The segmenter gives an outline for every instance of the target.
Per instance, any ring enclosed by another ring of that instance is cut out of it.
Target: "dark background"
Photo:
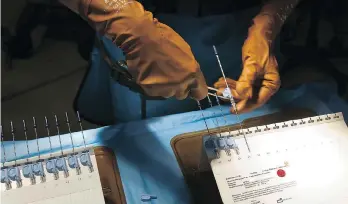
[[[38,123],[39,138],[46,136],[44,126],[44,116],[47,116],[51,125],[52,134],[56,134],[53,118],[54,113],[58,115],[61,123],[64,123],[64,112],[68,112],[72,122],[72,131],[79,131],[72,105],[73,101],[89,62],[89,57],[94,41],[94,31],[78,16],[54,1],[8,1],[2,1],[2,29],[1,100],[1,119],[5,140],[11,140],[10,121],[14,123],[16,130],[15,140],[24,139],[22,120],[26,120],[28,127],[32,126],[32,117],[35,116]],[[300,66],[298,76],[302,70],[313,76],[334,76],[338,82],[342,97],[347,97],[347,89],[348,62],[347,57],[348,31],[347,2],[342,0],[321,1],[317,0],[303,0],[284,26],[280,35],[282,42],[282,52],[289,57],[296,59],[286,65],[290,68]],[[142,2],[145,7],[156,15],[158,13],[174,13],[199,17],[227,13],[249,8],[253,6],[261,5],[262,1],[244,0],[210,0],[174,1],[148,0]],[[84,121],[84,128],[89,129],[97,126]],[[62,124],[61,129],[62,134],[68,132],[67,126]],[[35,136],[30,128],[28,138],[32,140]]]

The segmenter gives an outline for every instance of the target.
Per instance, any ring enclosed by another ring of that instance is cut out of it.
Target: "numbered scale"
[[[220,192],[224,204],[274,204],[278,203],[295,204],[325,204],[329,203],[342,204],[348,203],[348,130],[341,113],[337,113],[274,124],[218,134],[205,136],[203,142],[204,147],[210,162],[212,170]],[[246,135],[247,140],[246,144],[242,135]]]
[[[50,156],[42,156],[41,159],[33,158],[18,161],[5,164],[1,170],[1,200],[5,203],[15,204],[38,203],[94,203],[99,204],[104,203],[104,199],[101,186],[98,170],[96,160],[92,149],[88,151],[81,151],[69,154],[60,155],[60,153],[53,154]]]
[[[28,154],[26,159],[18,159],[16,154],[20,149],[15,141],[15,130],[11,121],[11,130],[13,138],[13,143],[5,146],[2,140],[1,189],[1,203],[8,204],[62,204],[100,204],[105,203],[96,159],[93,149],[86,147],[80,118],[78,114],[78,121],[81,127],[81,134],[84,144],[80,147],[74,147],[73,137],[70,131],[72,148],[63,151],[62,143],[60,139],[58,118],[55,116],[58,135],[60,143],[60,151],[52,151],[51,137],[48,136],[50,147],[49,153],[41,154],[36,129],[37,127],[35,117],[33,121],[37,144],[37,155],[32,156],[29,147],[27,137],[27,129],[25,121],[23,121],[24,131],[26,139],[26,146]],[[7,157],[9,153],[13,153],[14,157],[11,161],[7,161]],[[66,122],[70,130],[70,121],[66,113]],[[49,136],[47,118],[45,118],[45,126]]]

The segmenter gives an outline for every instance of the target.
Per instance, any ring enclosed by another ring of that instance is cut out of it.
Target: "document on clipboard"
[[[247,138],[250,149],[250,153],[242,136],[234,137],[238,152],[233,151],[219,150],[218,157],[211,161],[211,167],[223,201],[226,204],[329,204],[348,204],[348,129],[341,113],[337,113],[309,118],[256,127],[247,129]]]

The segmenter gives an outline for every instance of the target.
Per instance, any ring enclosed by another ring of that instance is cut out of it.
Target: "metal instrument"
[[[239,124],[241,133],[243,135],[244,139],[245,142],[248,149],[249,153],[251,152],[245,132],[244,133],[243,123],[240,118],[238,112],[237,108],[236,103],[232,94],[231,90],[228,85],[224,71],[216,48],[214,44],[213,48],[220,70],[225,82],[226,86],[226,88],[221,92],[218,90],[214,88],[210,87],[208,87],[208,93],[207,98],[211,107],[212,107],[212,103],[210,97],[211,96],[215,97],[217,102],[218,106],[220,106],[219,99],[222,99],[229,100],[232,108],[233,108],[236,114],[237,120]],[[215,146],[216,151],[218,150],[220,145],[223,148],[227,146],[231,146],[230,147],[234,145],[234,149],[238,152],[238,148],[233,141],[233,137],[229,138],[228,137],[228,141],[223,140],[225,139],[220,139],[219,145],[214,143],[216,147]],[[204,118],[203,111],[202,114],[208,133],[209,129],[207,124]],[[199,101],[197,101],[200,110],[203,110]],[[219,125],[216,120],[215,126],[219,127]],[[221,137],[221,132],[219,134]]]
[[[3,136],[1,131],[2,162],[1,160],[1,201],[4,203],[18,204],[37,203],[64,203],[71,204],[75,203],[98,204],[105,203],[95,155],[92,148],[86,146],[81,119],[77,112],[77,122],[81,128],[80,132],[72,133],[70,126],[71,122],[67,113],[65,113],[65,122],[68,127],[70,138],[71,148],[66,149],[61,137],[60,128],[61,124],[57,115],[54,115],[55,125],[57,136],[53,138],[50,134],[50,128],[47,117],[44,118],[43,125],[47,131],[49,143],[48,153],[42,153],[44,147],[40,147],[39,141],[47,138],[38,139],[37,130],[37,121],[34,116],[32,121],[35,139],[34,141],[29,141],[28,136],[28,127],[27,122],[23,120],[23,128],[25,139],[25,145],[26,159],[17,158],[17,152],[24,150],[20,143],[15,142],[16,129],[11,121],[12,145],[4,145]],[[82,138],[84,144],[77,146],[73,140],[78,137]],[[55,147],[51,144],[59,144],[59,147]],[[14,157],[9,160],[9,154]]]
[[[221,131],[221,125],[217,123],[222,116],[214,116],[218,113],[213,111],[213,116],[208,119],[212,120],[217,130],[213,133],[209,128],[207,119],[203,116],[205,111],[201,111],[208,134],[204,136],[202,146],[207,157],[220,193],[223,203],[281,203],[286,201],[290,204],[301,203],[320,203],[333,202],[342,204],[346,202],[347,177],[348,164],[347,166],[348,152],[342,149],[346,149],[348,142],[347,138],[348,132],[342,113],[338,113],[318,116],[311,118],[306,118],[244,129],[239,116],[235,100],[229,87],[215,46],[212,46],[226,85],[225,90],[221,91],[208,86],[207,100],[212,108],[212,96],[216,98],[218,106],[220,106],[219,99],[229,100],[239,123],[239,129],[234,131]],[[202,110],[202,106],[198,100],[199,109]],[[250,148],[249,141],[252,146],[253,152]],[[198,164],[198,172],[201,164]],[[333,191],[324,189],[334,189]]]

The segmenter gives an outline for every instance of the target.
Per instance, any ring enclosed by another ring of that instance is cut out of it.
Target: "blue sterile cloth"
[[[237,80],[241,72],[242,47],[247,35],[251,20],[258,12],[258,8],[253,8],[237,13],[220,15],[198,18],[182,15],[160,14],[155,17],[160,21],[170,26],[185,39],[190,46],[195,57],[198,62],[207,82],[208,86],[212,86],[222,75],[215,55],[213,49],[214,44],[219,52],[219,57],[226,76]],[[87,118],[93,118],[97,123],[106,124],[110,124],[140,120],[142,115],[141,99],[138,94],[131,91],[127,88],[117,83],[110,78],[110,72],[107,63],[100,56],[99,48],[94,48],[92,55],[90,72],[87,76],[84,85],[81,89],[81,93],[77,101],[79,111]],[[146,102],[146,112],[148,118],[168,115],[192,111],[196,109],[197,103],[190,99],[179,101],[174,98],[164,100],[154,100]],[[119,60],[124,59],[122,51],[109,40],[101,36],[106,48],[114,60]],[[279,45],[277,42],[274,51],[276,54],[279,64],[281,64],[282,58],[279,52]],[[108,121],[115,121],[111,123]]]
[[[84,131],[87,144],[93,146],[107,146],[113,149],[116,154],[125,194],[128,204],[135,204],[142,203],[141,199],[144,194],[157,196],[157,199],[146,202],[154,204],[190,204],[190,194],[185,184],[184,179],[170,144],[171,139],[177,135],[190,132],[199,131],[205,129],[202,113],[206,117],[210,129],[215,127],[212,118],[217,117],[219,120],[219,125],[225,125],[222,119],[219,107],[213,107],[202,112],[197,111],[167,116],[154,118],[142,121],[136,121],[113,126]],[[338,97],[335,83],[330,82],[326,83],[315,83],[300,86],[293,90],[281,90],[273,97],[269,103],[257,110],[250,113],[240,115],[242,120],[279,111],[279,108],[290,107],[302,107],[311,109],[318,114],[326,114],[336,112],[343,112],[346,117],[344,121],[348,122],[348,104]],[[25,141],[16,141],[17,159],[27,157],[27,151]],[[222,113],[226,116],[228,125],[237,123],[236,116],[230,115],[228,106],[222,106]],[[47,138],[41,138],[39,142],[41,153],[49,153],[49,142]],[[4,142],[7,159],[14,159],[12,142]],[[63,149],[67,149],[71,148],[70,135],[61,135]],[[78,132],[73,134],[74,142],[75,146],[83,146],[82,134]],[[36,141],[29,141],[31,155],[37,155],[37,150]],[[53,150],[60,151],[59,141],[56,135],[52,140]]]

